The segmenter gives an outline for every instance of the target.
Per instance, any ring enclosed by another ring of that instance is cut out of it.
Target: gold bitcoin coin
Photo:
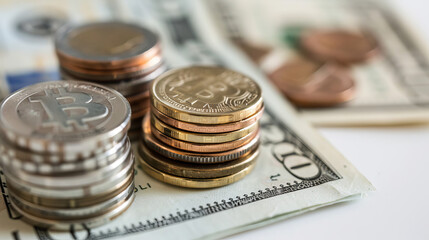
[[[144,171],[150,176],[160,181],[170,184],[182,187],[193,188],[212,188],[224,186],[235,182],[241,179],[251,172],[254,167],[254,164],[250,165],[242,170],[238,172],[228,176],[217,178],[192,178],[180,177],[168,174],[158,170],[147,163],[145,159],[141,159],[140,163]]]
[[[225,133],[198,133],[186,131],[181,130],[170,126],[162,122],[151,114],[151,123],[154,128],[164,134],[170,137],[181,140],[194,143],[223,143],[237,140],[255,132],[258,128],[258,121],[246,127],[239,130],[234,131]]]
[[[155,168],[161,171],[175,176],[193,178],[215,178],[227,176],[238,172],[242,170],[255,162],[259,153],[258,149],[254,151],[250,154],[238,159],[223,163],[213,164],[204,164],[186,163],[178,161],[173,160],[165,157],[155,152],[150,150],[145,144],[140,144],[138,154],[136,154],[137,158],[142,162],[142,159]]]
[[[261,108],[263,103],[261,90],[257,83],[248,77],[234,71],[218,67],[210,67],[196,66],[181,69],[171,70],[157,78],[154,82],[151,90],[152,96],[152,104],[157,110],[169,117],[182,121],[203,124],[221,124],[234,122],[243,120],[253,115]]]

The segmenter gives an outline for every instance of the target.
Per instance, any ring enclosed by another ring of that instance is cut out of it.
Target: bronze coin
[[[147,63],[136,66],[121,69],[113,70],[96,70],[80,67],[76,67],[65,63],[60,61],[61,67],[68,73],[79,78],[88,79],[94,81],[107,81],[112,82],[124,79],[139,77],[146,75],[152,72],[157,69],[163,64],[162,57],[160,55],[152,57]]]
[[[235,131],[240,129],[245,128],[253,124],[258,121],[262,117],[264,109],[263,105],[255,114],[243,120],[224,124],[212,125],[214,124],[199,124],[181,121],[171,118],[160,112],[155,108],[151,104],[151,111],[154,116],[163,122],[169,125],[179,129],[193,132],[204,133],[223,133]]]
[[[145,144],[151,149],[166,157],[180,161],[187,162],[199,163],[203,164],[208,163],[217,163],[229,161],[245,156],[255,149],[259,148],[259,138],[257,137],[253,138],[251,141],[240,147],[227,151],[211,153],[204,153],[185,151],[175,148],[160,141],[151,134],[144,133],[143,137]],[[151,127],[150,130],[154,131]]]
[[[141,118],[145,116],[150,110],[150,109],[148,106],[147,108],[143,108],[138,110],[139,111],[132,111],[131,118],[131,120],[133,120]]]
[[[302,35],[300,39],[300,45],[303,50],[314,58],[323,61],[333,61],[341,63],[353,63],[365,61],[376,54],[378,47],[376,42],[373,36],[367,33],[355,33],[342,30],[326,30],[324,31],[312,31]]]
[[[224,143],[201,144],[197,143],[188,142],[175,139],[163,134],[156,130],[152,131],[151,128],[150,120],[147,116],[143,121],[142,124],[143,133],[148,135],[152,134],[156,138],[162,142],[175,148],[177,148],[185,151],[207,153],[222,152],[238,148],[248,143],[255,138],[259,138],[259,130],[252,133],[244,137],[237,140]]]
[[[153,115],[151,115],[151,123],[153,128],[156,129],[166,135],[173,138],[184,141],[196,143],[222,143],[227,142],[234,141],[246,136],[259,129],[259,122],[256,122],[249,126],[235,131],[224,133],[200,133],[188,131],[184,131],[177,128],[172,127],[164,123],[158,119]]]
[[[246,168],[255,162],[259,153],[258,149],[247,155],[238,159],[223,163],[211,164],[200,164],[180,162],[165,157],[151,150],[144,144],[140,144],[138,151],[137,158],[140,162],[143,160],[154,168],[162,172],[176,176],[190,178],[199,178],[203,179],[225,177],[236,173]]]
[[[131,104],[130,105],[132,112],[132,113],[136,113],[142,111],[146,111],[150,110],[150,100],[148,99],[143,99],[142,101]]]
[[[347,68],[331,63],[321,64],[305,59],[296,59],[286,63],[268,76],[272,81],[296,106],[303,107],[325,107],[332,106],[352,100],[355,95],[355,83],[350,72]]]
[[[134,95],[128,96],[126,96],[126,98],[130,104],[131,105],[138,103],[142,101],[148,100],[149,102],[150,91],[148,90],[144,91],[143,91]]]
[[[168,174],[157,169],[153,167],[144,160],[146,159],[140,159],[140,165],[147,174],[152,177],[160,181],[170,184],[182,187],[191,188],[212,188],[224,186],[236,182],[240,180],[250,173],[254,169],[255,164],[251,164],[247,167],[238,172],[231,175],[226,176],[217,178],[190,178],[180,177]]]

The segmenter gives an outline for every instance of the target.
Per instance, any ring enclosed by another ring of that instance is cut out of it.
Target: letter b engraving
[[[54,93],[53,89],[45,89],[45,96],[38,96],[30,97],[29,101],[33,103],[41,103],[49,118],[41,124],[45,127],[59,127],[64,131],[74,131],[73,125],[82,130],[89,128],[87,122],[98,120],[108,115],[108,109],[103,104],[92,102],[92,96],[82,92],[68,92],[64,87],[58,87],[58,93]]]

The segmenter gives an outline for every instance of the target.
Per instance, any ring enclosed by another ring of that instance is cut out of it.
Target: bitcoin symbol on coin
[[[45,127],[61,127],[63,131],[73,131],[73,125],[80,129],[88,129],[87,121],[88,122],[100,119],[104,117],[108,114],[108,109],[103,104],[92,102],[92,96],[82,92],[69,92],[63,87],[58,87],[58,93],[54,93],[53,89],[45,89],[45,96],[34,96],[29,98],[30,103],[41,103],[49,118],[41,124]]]

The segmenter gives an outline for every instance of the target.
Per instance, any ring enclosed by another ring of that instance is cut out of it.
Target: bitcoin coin
[[[196,178],[180,177],[171,175],[158,170],[151,166],[143,158],[140,163],[145,172],[150,176],[160,181],[170,184],[182,187],[191,188],[212,188],[224,186],[235,182],[243,178],[252,171],[255,165],[250,165],[242,170],[238,172],[228,176],[217,178]]]
[[[69,219],[65,218],[60,220],[54,219],[45,218],[44,216],[35,216],[28,213],[20,208],[14,201],[10,201],[13,208],[21,215],[23,220],[29,223],[29,224],[53,230],[67,231],[71,228],[78,230],[85,230],[89,228],[93,228],[105,224],[114,219],[128,209],[134,199],[135,196],[132,191],[127,197],[127,198],[106,210],[101,212],[97,214],[93,214],[87,218],[73,219]]]
[[[90,206],[114,197],[133,181],[134,169],[130,170],[120,175],[96,185],[92,185],[86,188],[64,189],[36,189],[32,186],[17,185],[15,181],[12,181],[13,185],[8,186],[14,194],[27,201],[41,206],[59,208],[73,208]]]
[[[150,134],[144,134],[143,138],[145,143],[149,148],[158,153],[166,157],[177,160],[186,162],[199,163],[204,164],[217,163],[229,161],[245,156],[255,149],[259,147],[259,138],[254,138],[244,145],[234,149],[222,152],[208,153],[190,152],[177,149],[165,144],[154,137]],[[140,141],[140,146],[142,143]]]
[[[271,80],[283,93],[287,97],[297,106],[302,107],[328,107],[344,103],[353,99],[356,91],[355,82],[347,68],[331,63],[320,64],[311,60],[302,59],[296,59],[286,63],[268,76]]]
[[[14,93],[2,102],[0,108],[0,157],[3,173],[7,183],[10,202],[16,212],[22,215],[22,219],[38,227],[50,227],[54,230],[63,230],[73,228],[77,225],[82,226],[94,226],[105,223],[122,213],[132,202],[134,189],[134,156],[131,151],[131,144],[126,133],[130,126],[131,112],[129,103],[120,93],[100,85],[76,81],[58,81],[41,83],[24,88]]]
[[[259,131],[259,120],[263,113],[264,107],[260,88],[254,81],[243,75],[233,71],[217,67],[189,67],[169,71],[156,79],[152,85],[150,97],[151,103],[149,112],[144,118],[141,124],[143,136],[137,146],[137,155],[144,171],[149,175],[161,181],[178,186],[193,188],[209,188],[223,186],[234,182],[242,178],[250,172],[254,165],[259,151],[260,136]]]
[[[169,117],[176,119],[180,121],[202,124],[220,124],[240,121],[253,115],[262,107],[263,101],[260,87],[251,79],[239,73],[227,69],[216,67],[204,67],[200,66],[178,69],[169,71],[160,76],[154,83],[151,89],[152,99],[152,104],[156,109]]]
[[[222,152],[238,148],[248,143],[255,138],[259,138],[259,130],[237,140],[223,143],[213,144],[208,144],[194,143],[182,141],[169,137],[165,135],[158,131],[151,131],[150,121],[148,117],[143,120],[142,124],[143,134],[146,135],[152,135],[159,140],[165,144],[185,151],[208,153]]]
[[[14,168],[18,168],[30,173],[47,174],[55,173],[59,174],[65,172],[71,173],[81,171],[87,171],[95,169],[105,165],[130,150],[130,143],[128,138],[125,137],[116,144],[106,144],[106,146],[100,146],[101,150],[96,152],[96,154],[89,156],[76,155],[76,157],[64,159],[57,155],[36,153],[15,147],[7,141],[0,137],[0,161],[3,167],[13,166]]]
[[[139,149],[139,153],[135,154],[140,161],[145,161],[154,168],[171,175],[182,177],[193,178],[216,178],[228,176],[238,172],[252,164],[256,159],[259,153],[257,150],[244,157],[238,159],[223,163],[215,164],[198,164],[186,163],[172,160],[162,156],[152,151],[147,147],[143,143]]]
[[[117,92],[103,86],[75,81],[59,81],[55,82],[47,82],[36,84],[18,91],[6,98],[3,103],[0,110],[0,126],[9,141],[23,148],[37,152],[64,153],[68,152],[86,154],[89,148],[93,150],[105,142],[118,141],[122,139],[126,133],[131,113],[130,107],[126,99]],[[85,139],[85,144],[82,144],[82,139]]]
[[[240,121],[223,124],[215,125],[211,124],[197,124],[179,121],[171,118],[153,108],[151,112],[158,119],[162,122],[166,123],[166,124],[179,129],[188,131],[192,132],[205,133],[223,133],[235,131],[249,126],[258,121],[263,116],[264,107],[262,106],[255,114],[247,118]]]
[[[126,199],[134,190],[134,186],[131,181],[126,188],[114,196],[106,200],[88,206],[76,208],[65,207],[65,208],[52,207],[40,206],[40,204],[36,204],[25,200],[15,195],[11,196],[11,200],[14,201],[17,206],[24,211],[32,215],[51,219],[55,219],[60,220],[64,218],[78,218],[85,217],[89,213],[93,214],[98,212],[103,211],[112,207],[118,203]]]
[[[376,54],[378,50],[377,44],[373,36],[367,33],[355,33],[342,30],[320,30],[316,31],[312,31],[302,35],[300,41],[301,48],[312,56],[312,57],[322,61],[333,61],[343,63],[355,63],[364,61],[370,58]]]
[[[232,141],[237,140],[250,134],[257,130],[259,126],[258,121],[244,128],[235,131],[224,133],[198,133],[180,130],[167,125],[158,120],[158,119],[151,114],[151,123],[153,127],[165,135],[177,139],[194,143],[223,143]]]

